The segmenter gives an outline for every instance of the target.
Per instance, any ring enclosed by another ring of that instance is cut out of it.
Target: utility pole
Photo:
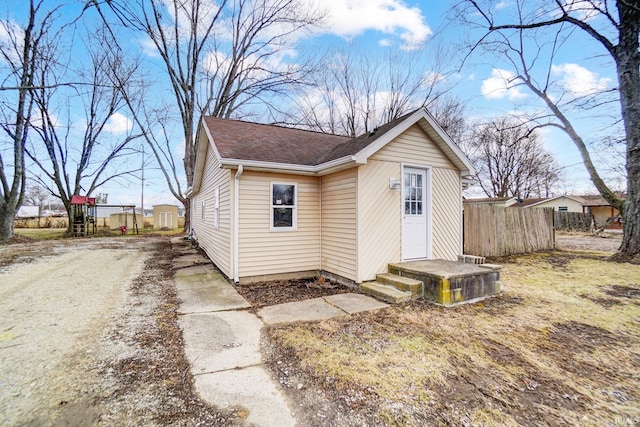
[[[142,154],[141,175],[141,210],[143,225],[144,223],[144,180],[145,182],[144,173],[144,163],[145,157],[144,144],[142,144]],[[135,211],[134,214],[135,216]]]

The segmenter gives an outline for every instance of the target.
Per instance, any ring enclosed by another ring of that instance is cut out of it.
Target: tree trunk
[[[16,211],[15,204],[8,204],[3,202],[0,207],[0,242],[8,240],[13,237],[14,231],[14,218]]]
[[[190,200],[189,198],[185,198],[183,202],[183,205],[185,209],[185,221],[183,230],[186,234],[190,232]]]
[[[617,3],[620,19],[620,30],[619,43],[615,51],[615,55],[619,85],[621,108],[625,130],[627,151],[626,165],[627,171],[627,196],[624,204],[623,215],[624,227],[623,240],[619,251],[624,258],[633,259],[640,263],[640,58],[638,37],[640,30],[640,2],[628,2],[618,1]]]

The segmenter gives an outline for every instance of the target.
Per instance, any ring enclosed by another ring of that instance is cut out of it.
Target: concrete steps
[[[423,293],[423,283],[422,281],[389,273],[382,274],[376,274],[376,282],[378,282],[386,285],[390,285],[402,291],[406,291],[410,292],[412,298],[417,298],[422,297]]]
[[[365,282],[360,285],[360,288],[363,293],[370,295],[374,297],[390,303],[399,303],[408,301],[411,299],[412,295],[410,291],[402,291],[391,285],[379,283],[380,282]]]

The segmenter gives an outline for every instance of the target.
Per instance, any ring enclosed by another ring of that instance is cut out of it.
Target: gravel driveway
[[[85,387],[97,381],[89,377],[96,374],[90,369],[103,331],[108,324],[112,313],[122,304],[132,279],[140,273],[146,258],[143,252],[133,249],[116,249],[100,248],[99,241],[88,245],[55,247],[49,255],[35,258],[28,263],[11,264],[0,270],[0,364],[2,371],[0,378],[0,425],[46,425],[60,409],[71,403],[77,406],[90,406],[91,402],[84,402],[87,397],[95,397]],[[78,410],[79,419],[74,419],[80,424],[91,423],[91,411]]]
[[[195,393],[189,363],[184,353],[182,334],[178,324],[178,302],[172,270],[173,251],[168,237],[129,237],[71,239],[0,245],[0,426],[145,426],[244,425],[241,411],[219,411],[201,400]]]

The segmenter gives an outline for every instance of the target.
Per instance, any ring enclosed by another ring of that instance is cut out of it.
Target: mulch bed
[[[342,293],[358,292],[357,288],[351,288],[332,281],[326,280],[323,277],[315,279],[280,281],[260,282],[249,284],[238,285],[235,289],[256,309],[268,306],[291,302],[299,301]]]

